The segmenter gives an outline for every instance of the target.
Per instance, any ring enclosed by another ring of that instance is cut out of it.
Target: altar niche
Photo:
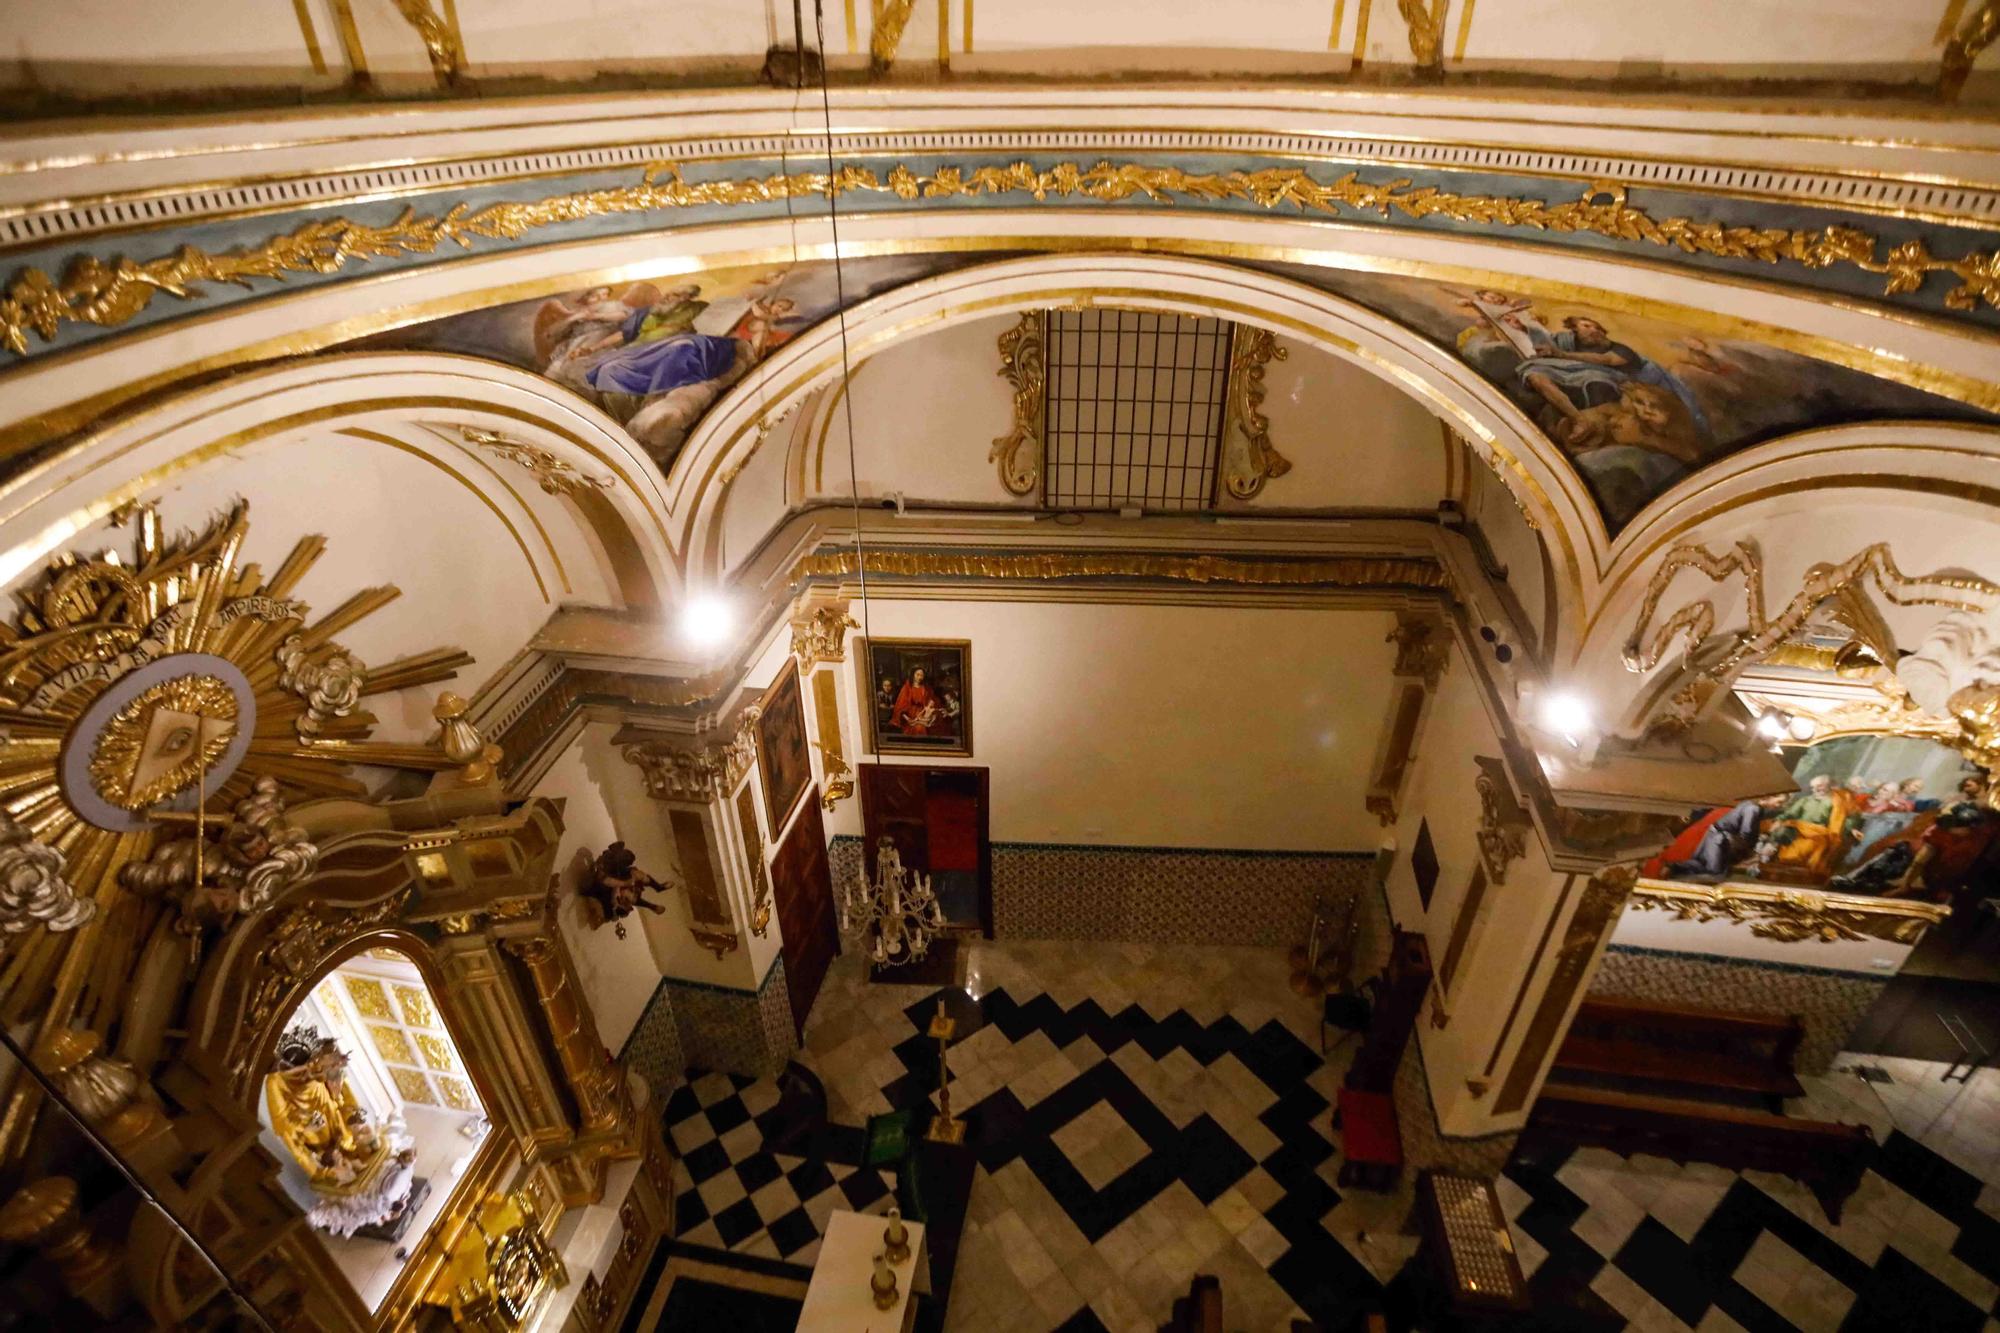
[[[261,1084],[258,1109],[264,1145],[280,1163],[280,1184],[301,1209],[333,1261],[371,1313],[378,1310],[492,1131],[485,1108],[421,970],[401,951],[379,946],[347,958],[322,975],[289,1016]]]

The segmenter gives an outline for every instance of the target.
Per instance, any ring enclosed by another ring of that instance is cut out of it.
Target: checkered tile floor
[[[984,944],[973,961],[984,991],[951,1051],[955,1107],[969,1123],[979,1165],[944,1322],[949,1333],[1152,1332],[1197,1272],[1220,1276],[1231,1330],[1287,1332],[1297,1316],[1337,1329],[1372,1304],[1405,1329],[1416,1297],[1409,1195],[1339,1190],[1327,1111],[1348,1053],[1320,1059],[1315,1007],[1286,991],[1283,954],[1269,950]],[[1807,1192],[1786,1178],[1584,1150],[1513,1161],[1499,1184],[1546,1328],[1602,1330],[2000,1333],[2000,1149],[1965,1161],[1970,1129],[2000,1112],[2000,1071],[1990,1083],[1960,1095],[1954,1163],[1880,1118],[1881,1157],[1834,1228]],[[763,1152],[759,1120],[777,1101],[772,1086],[708,1074],[673,1095],[667,1117],[681,1163],[683,1241],[809,1265],[828,1211],[886,1204],[891,1176]],[[868,1114],[933,1098],[935,1045],[923,1037],[937,991],[867,984],[836,972],[816,1006],[803,1057],[826,1082],[835,1117],[856,1126]],[[858,1163],[859,1128],[847,1128],[835,1154]],[[1874,1098],[1856,1079],[1842,1075],[1837,1095]]]
[[[1539,1258],[1531,1283],[1539,1295],[1588,1288],[1639,1327],[1864,1332],[1907,1329],[1935,1333],[1983,1333],[2000,1327],[2000,1218],[1980,1206],[1983,1182],[1900,1131],[1891,1131],[1859,1191],[1846,1203],[1839,1228],[1830,1224],[1811,1195],[1788,1178],[1640,1158],[1630,1162],[1590,1149],[1539,1159],[1522,1153],[1506,1168],[1501,1191],[1523,1249]]]
[[[677,1237],[681,1244],[812,1266],[828,1217],[834,1210],[878,1211],[887,1206],[895,1187],[895,1173],[858,1167],[858,1135],[838,1140],[831,1154],[841,1156],[841,1145],[857,1150],[851,1162],[832,1161],[764,1151],[765,1120],[778,1104],[776,1085],[722,1073],[705,1073],[673,1092],[665,1110],[668,1133],[679,1155],[675,1174]]]

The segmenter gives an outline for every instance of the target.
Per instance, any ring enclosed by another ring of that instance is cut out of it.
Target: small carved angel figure
[[[285,889],[309,876],[317,866],[318,850],[302,830],[285,822],[285,808],[275,778],[259,777],[250,794],[238,802],[229,818],[215,821],[216,840],[202,847],[200,882],[196,882],[197,837],[191,827],[182,836],[163,839],[145,862],[130,863],[120,871],[120,884],[137,895],[168,897],[180,908],[175,928],[197,948],[206,930],[227,927],[239,916],[261,909]],[[191,817],[178,815],[174,822],[184,823]]]
[[[635,908],[663,914],[664,905],[646,901],[643,895],[649,892],[669,893],[673,887],[636,868],[636,857],[621,840],[611,844],[594,860],[589,881],[578,891],[598,904],[604,921],[613,923],[616,936],[622,940],[627,934],[623,921]]]

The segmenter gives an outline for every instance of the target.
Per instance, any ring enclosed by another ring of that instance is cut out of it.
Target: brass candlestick
[[[929,1140],[953,1144],[962,1143],[965,1133],[965,1124],[952,1116],[949,1089],[948,1044],[955,1033],[956,1023],[946,1012],[941,997],[926,1034],[939,1041],[940,1069],[939,1113],[932,1121],[926,1135]]]
[[[896,1304],[900,1296],[898,1279],[885,1254],[878,1253],[875,1257],[870,1285],[875,1306],[881,1310],[888,1310]]]

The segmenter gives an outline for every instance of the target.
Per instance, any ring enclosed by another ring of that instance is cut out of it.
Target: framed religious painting
[[[867,639],[861,653],[863,715],[867,720],[869,748],[876,754],[972,755],[972,697],[970,691],[970,642],[962,640]]]
[[[758,762],[773,838],[778,837],[802,794],[811,786],[811,770],[801,691],[797,672],[789,664],[764,694],[756,727]]]

